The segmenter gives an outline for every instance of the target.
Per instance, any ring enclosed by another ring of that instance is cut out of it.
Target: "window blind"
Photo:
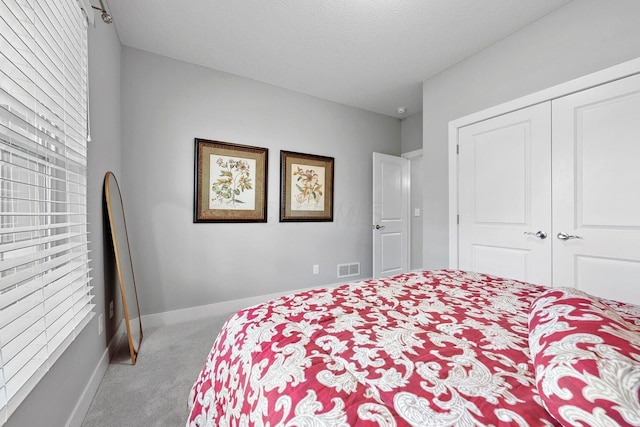
[[[2,0],[0,7],[0,424],[6,420],[94,315],[89,264],[87,221],[87,187],[86,164],[88,50],[86,21],[76,0]]]

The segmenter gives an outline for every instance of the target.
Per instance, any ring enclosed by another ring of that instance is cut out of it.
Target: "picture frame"
[[[280,222],[333,221],[334,165],[334,158],[330,157],[280,150],[281,191],[280,206]]]
[[[194,197],[194,223],[228,222],[267,222],[267,215],[268,149],[219,141],[195,138]]]

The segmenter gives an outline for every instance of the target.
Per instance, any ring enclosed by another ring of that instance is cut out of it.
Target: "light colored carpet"
[[[185,426],[188,417],[187,400],[190,390],[205,362],[207,356],[220,329],[226,318],[214,317],[200,320],[155,328],[151,330],[143,329],[144,335],[136,365],[131,364],[126,336],[119,342],[117,350],[100,385],[82,425],[84,427],[161,426]]]

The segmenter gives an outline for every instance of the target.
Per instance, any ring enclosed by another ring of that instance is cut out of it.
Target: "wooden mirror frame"
[[[105,174],[104,183],[108,217],[120,288],[131,359],[135,366],[143,334],[132,260],[130,250],[123,204],[119,185],[113,172],[109,171]],[[135,321],[130,315],[137,315],[137,326]]]

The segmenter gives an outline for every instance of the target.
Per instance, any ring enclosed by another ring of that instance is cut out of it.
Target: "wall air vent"
[[[340,264],[337,267],[337,277],[340,278],[360,276],[360,265],[359,261],[354,263]]]

